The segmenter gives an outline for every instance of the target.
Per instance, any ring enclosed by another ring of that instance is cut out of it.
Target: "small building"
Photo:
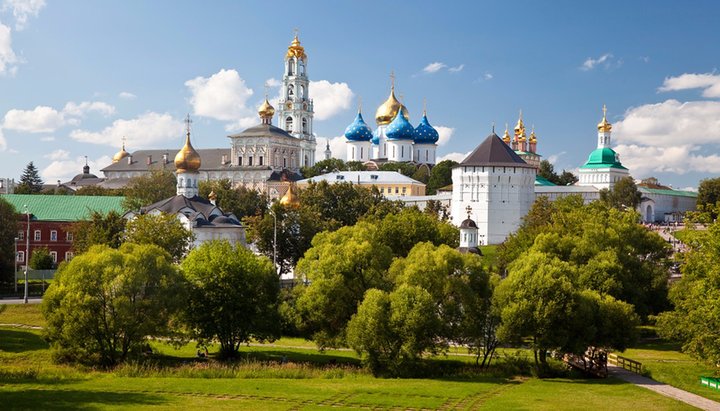
[[[32,195],[11,194],[0,196],[14,207],[18,214],[17,221],[17,248],[16,263],[22,266],[26,265],[34,249],[47,247],[55,264],[70,260],[73,256],[73,238],[70,229],[72,225],[79,221],[87,220],[93,211],[106,214],[112,211],[123,213],[122,203],[125,197],[95,196]],[[29,249],[26,236],[29,231]]]
[[[317,182],[325,181],[331,184],[346,182],[370,188],[374,186],[386,197],[424,196],[426,188],[425,184],[395,171],[337,171],[297,181],[298,188],[305,188],[312,182],[319,183]]]

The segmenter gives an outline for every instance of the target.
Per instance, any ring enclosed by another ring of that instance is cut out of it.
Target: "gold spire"
[[[274,107],[270,104],[266,95],[264,101],[259,108],[258,111],[259,116],[263,119],[272,118],[274,115],[275,111]]]
[[[537,142],[537,138],[534,131],[534,125],[532,125],[530,137],[529,139],[530,143],[535,143]]]
[[[603,106],[603,117],[600,123],[598,123],[597,128],[598,126],[598,131],[603,132],[610,132],[612,128],[612,124],[607,121],[606,116],[606,112],[607,110],[605,104]]]
[[[409,116],[407,108],[399,102],[394,93],[395,90],[394,85],[394,73],[391,73],[391,92],[388,98],[383,104],[379,106],[376,112],[376,121],[378,125],[384,125],[389,124],[396,116],[401,109],[403,116],[409,120]]]
[[[199,155],[195,149],[192,146],[190,139],[190,127],[191,121],[188,113],[186,120],[186,140],[184,145],[180,151],[175,155],[174,163],[178,172],[194,172],[198,171],[201,165],[201,160]]]
[[[519,114],[519,118],[517,123],[514,129],[515,133],[516,136],[520,134],[520,133],[524,134],[525,130],[525,128],[522,117],[522,110],[520,110]]]
[[[295,191],[295,182],[290,182],[288,189],[284,196],[280,200],[280,204],[285,207],[296,208],[300,206],[300,202],[299,197]]]
[[[505,130],[504,134],[502,138],[503,140],[506,144],[510,144],[511,140],[511,136],[510,138],[508,127],[508,123],[506,123],[505,126]]]
[[[306,60],[307,58],[305,51],[298,38],[297,29],[295,29],[295,34],[294,38],[289,47],[286,55],[286,59],[294,57],[298,58],[302,60]]]
[[[117,163],[128,156],[129,156],[129,154],[125,149],[125,137],[122,138],[123,141],[121,150],[114,155],[112,159],[112,163]]]

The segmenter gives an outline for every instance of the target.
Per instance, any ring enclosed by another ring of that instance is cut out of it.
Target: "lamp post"
[[[28,302],[28,279],[29,257],[29,249],[30,227],[30,215],[29,210],[27,205],[24,205],[25,212],[27,216],[27,220],[26,243],[25,261],[24,280],[24,303],[27,304]]]
[[[14,246],[15,250],[14,259],[14,277],[15,293],[17,294],[18,291],[17,286],[17,266],[18,254],[17,245],[19,238],[15,236],[14,241]]]
[[[273,242],[273,260],[274,268],[277,275],[278,270],[277,263],[277,219],[276,214],[270,207],[269,212],[273,217],[274,221]]]

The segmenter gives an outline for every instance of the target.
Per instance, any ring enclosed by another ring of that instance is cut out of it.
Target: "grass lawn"
[[[6,305],[4,311],[0,312],[0,324],[19,324],[42,327],[46,324],[45,320],[40,310],[40,304],[18,304],[16,305]]]

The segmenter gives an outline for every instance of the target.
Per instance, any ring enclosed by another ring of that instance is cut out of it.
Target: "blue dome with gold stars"
[[[373,137],[372,131],[364,121],[362,116],[359,111],[355,119],[346,129],[344,134],[347,139],[351,141],[370,141]]]
[[[439,139],[439,135],[438,131],[429,124],[426,114],[424,114],[419,124],[415,129],[415,143],[422,144],[435,144]]]
[[[381,133],[379,128],[373,132],[373,136],[371,142],[374,145],[379,145],[379,141],[380,135]]]
[[[385,133],[389,141],[390,140],[414,140],[415,136],[415,130],[408,120],[402,112],[399,110],[392,122],[390,122],[385,130]]]

